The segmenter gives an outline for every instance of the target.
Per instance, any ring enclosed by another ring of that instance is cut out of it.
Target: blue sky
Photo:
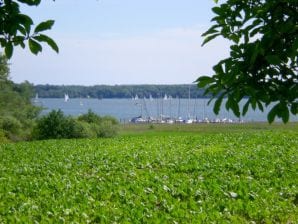
[[[213,65],[228,54],[228,43],[220,38],[201,48],[202,39],[200,35],[210,27],[212,15],[211,8],[216,4],[211,0],[149,0],[55,0],[57,1],[44,0],[40,6],[31,8],[24,8],[24,12],[32,16],[36,23],[49,19],[55,19],[55,24],[51,31],[47,32],[59,45],[61,53],[57,54],[45,46],[43,52],[37,56],[32,55],[26,50],[17,49],[11,61],[11,76],[13,81],[20,82],[27,80],[35,84],[75,84],[80,85],[113,84],[174,84],[191,83],[201,75],[211,75]]]

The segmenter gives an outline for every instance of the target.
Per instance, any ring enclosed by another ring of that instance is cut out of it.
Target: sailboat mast
[[[189,84],[188,98],[188,118],[190,118],[190,86]]]
[[[180,116],[180,110],[181,104],[180,106],[181,101],[180,103],[180,96],[178,99],[178,114],[177,118],[181,117]]]

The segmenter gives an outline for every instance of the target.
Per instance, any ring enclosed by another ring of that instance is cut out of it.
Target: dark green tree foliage
[[[33,126],[34,120],[37,116],[41,109],[32,105],[31,102],[33,87],[30,83],[26,82],[20,84],[16,84],[12,82],[9,78],[9,69],[6,57],[0,55],[0,132],[4,133],[6,137],[12,140],[21,140],[30,138],[31,127]]]
[[[227,0],[226,2],[212,9],[216,16],[212,20],[215,24],[203,35],[205,38],[203,45],[216,37],[221,36],[231,41],[230,53],[230,57],[220,61],[213,69],[215,74],[211,77],[204,76],[197,79],[198,87],[206,87],[206,93],[212,94],[213,98],[216,98],[214,109],[215,114],[219,112],[220,106],[224,97],[227,97],[226,108],[232,110],[236,116],[245,115],[250,105],[254,109],[258,108],[263,112],[263,107],[273,103],[275,104],[268,115],[268,122],[273,122],[276,116],[282,118],[283,122],[288,122],[290,113],[296,116],[298,105],[298,21],[298,0],[250,0],[246,1],[238,0]],[[243,108],[239,108],[239,101],[245,97],[248,97],[247,101]]]
[[[9,68],[7,60],[8,59],[0,54],[0,85],[1,85],[0,87],[4,87],[4,83],[6,83],[8,81],[9,77]]]
[[[195,84],[191,85],[182,84],[180,85],[149,85],[115,85],[111,86],[107,85],[83,86],[73,85],[66,86],[50,85],[36,85],[35,90],[41,98],[60,98],[64,97],[64,93],[68,93],[71,98],[78,98],[82,97],[85,98],[88,96],[92,98],[131,98],[137,95],[141,98],[146,97],[147,99],[150,95],[154,98],[159,98],[164,97],[165,93],[169,96],[183,98],[188,98],[189,92],[189,86],[190,88],[190,94],[192,98],[203,97],[210,97],[208,96],[203,96],[204,89],[198,89]]]
[[[87,114],[83,114],[76,119],[76,118],[69,116],[65,116],[61,110],[52,110],[50,113],[44,116],[37,120],[36,125],[33,130],[33,139],[60,139],[83,138],[111,137],[117,136],[118,127],[118,123],[116,119],[111,117],[102,117],[89,110]]]
[[[43,34],[42,32],[48,30],[53,26],[54,22],[53,20],[49,20],[39,23],[32,31],[33,24],[33,20],[27,15],[21,13],[20,8],[20,4],[24,4],[28,6],[38,6],[42,0],[0,0],[0,46],[5,49],[5,54],[7,58],[11,58],[13,51],[14,47],[19,46],[25,49],[25,43],[28,42],[29,48],[33,54],[37,54],[42,51],[41,43],[43,42],[49,45],[54,51],[58,52],[59,50],[57,44],[49,37]]]
[[[85,136],[88,137],[102,137],[106,138],[113,137],[117,135],[118,127],[118,123],[119,123],[116,118],[109,116],[104,116],[102,117],[96,114],[90,109],[89,109],[87,113],[82,115],[78,117],[78,121],[82,123],[79,123],[82,125],[83,129],[82,128],[83,133],[89,133],[89,136]],[[84,137],[84,134],[80,135]]]
[[[89,109],[87,113],[82,115],[78,117],[78,120],[81,121],[89,123],[93,123],[98,124],[100,123],[101,117],[96,114],[90,109]]]
[[[74,119],[68,116],[65,116],[61,110],[53,110],[48,114],[44,116],[37,121],[37,125],[34,132],[34,136],[38,139],[62,139],[75,138],[75,131],[76,125]]]

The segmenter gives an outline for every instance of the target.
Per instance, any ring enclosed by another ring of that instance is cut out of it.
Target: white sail
[[[150,95],[149,97],[150,101],[153,101],[153,98],[151,94]]]
[[[38,93],[36,93],[35,97],[34,102],[38,102]]]
[[[69,100],[69,95],[67,94],[65,94],[64,99],[65,102],[68,102]]]

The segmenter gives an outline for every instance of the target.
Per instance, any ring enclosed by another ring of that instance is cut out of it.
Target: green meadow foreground
[[[263,124],[228,125],[164,126],[126,126],[121,128],[119,137],[112,139],[52,140],[0,145],[0,223],[162,223],[244,223],[298,223],[298,123],[293,123],[288,125],[279,124],[271,126]]]

